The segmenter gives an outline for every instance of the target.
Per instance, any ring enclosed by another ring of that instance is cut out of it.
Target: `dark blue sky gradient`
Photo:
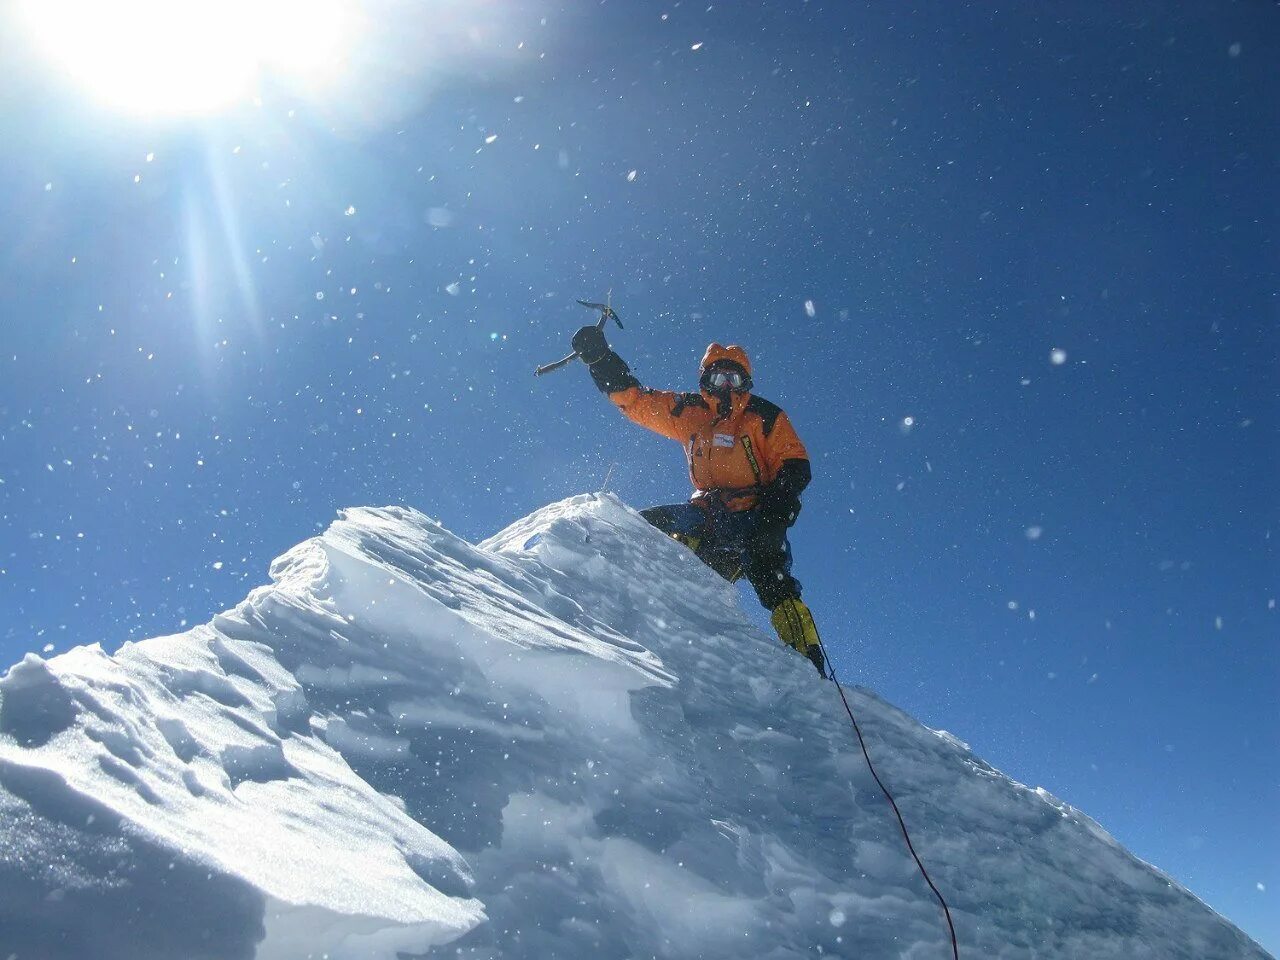
[[[684,498],[688,486],[679,447],[622,422],[577,367],[534,381],[532,367],[560,356],[587,313],[572,303],[609,290],[627,326],[609,337],[646,384],[689,389],[707,341],[742,342],[754,358],[758,392],[789,410],[814,459],[815,479],[793,537],[800,576],[841,674],[959,736],[1001,769],[1072,802],[1276,952],[1280,947],[1280,722],[1278,428],[1278,14],[1273,3],[893,4],[843,3],[492,5],[502,56],[461,58],[415,107],[374,126],[268,90],[261,105],[198,121],[126,122],[27,71],[0,103],[2,342],[0,390],[0,662],[92,641],[108,646],[202,622],[264,580],[269,559],[322,528],[343,505],[409,503],[476,539],[548,501],[598,487],[615,462],[611,487],[636,507]]]

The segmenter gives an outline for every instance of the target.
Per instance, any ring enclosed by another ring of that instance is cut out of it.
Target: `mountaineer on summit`
[[[744,575],[755,590],[781,640],[810,659],[821,674],[826,676],[820,641],[811,612],[800,598],[801,586],[791,575],[792,555],[787,533],[801,509],[799,495],[812,478],[808,454],[784,411],[752,393],[751,364],[742,347],[710,344],[700,366],[699,392],[686,393],[645,389],[606,340],[601,325],[582,327],[572,338],[576,354],[587,364],[595,384],[632,422],[684,444],[695,492],[688,503],[649,508],[641,514],[658,529],[691,548],[702,561],[732,583]]]

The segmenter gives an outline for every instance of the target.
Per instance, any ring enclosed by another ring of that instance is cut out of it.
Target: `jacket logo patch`
[[[713,443],[715,447],[722,448],[731,448],[735,446],[736,441],[735,436],[717,433],[713,437]]]

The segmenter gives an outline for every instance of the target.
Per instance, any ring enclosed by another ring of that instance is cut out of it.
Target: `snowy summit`
[[[112,656],[90,645],[48,660],[30,654],[0,681],[0,960],[277,960],[421,957],[522,958],[945,958],[951,951],[941,910],[907,854],[893,816],[867,770],[837,696],[805,660],[748,624],[733,589],[612,496],[580,496],[543,509],[475,547],[408,508],[356,509],[272,563],[271,580],[233,610],[183,634],[127,644]],[[1127,852],[1091,819],[1047,794],[1010,781],[949,734],[928,729],[865,690],[849,691],[879,771],[893,789],[922,857],[953,910],[962,957],[986,960],[1264,960],[1265,952],[1189,892]]]

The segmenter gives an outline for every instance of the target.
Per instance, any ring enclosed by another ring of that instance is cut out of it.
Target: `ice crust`
[[[88,645],[49,660],[30,654],[0,679],[0,960],[145,960],[479,958],[793,958],[825,955],[873,960],[949,957],[941,911],[908,857],[892,815],[867,771],[835,693],[803,660],[748,624],[735,591],[611,495],[585,495],[548,506],[475,547],[413,509],[349,509],[325,532],[274,561],[270,583],[206,626],[122,647],[114,656]],[[1008,780],[948,733],[928,729],[863,688],[848,691],[882,775],[892,786],[921,853],[952,907],[964,956],[986,960],[1262,960],[1268,954],[1194,896],[1120,847],[1098,824],[1053,796]]]

